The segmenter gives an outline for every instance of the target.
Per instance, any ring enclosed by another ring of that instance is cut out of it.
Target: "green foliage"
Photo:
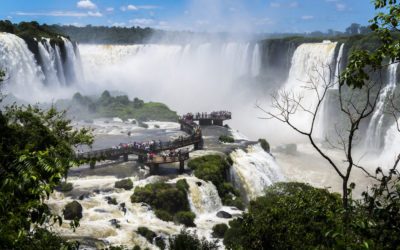
[[[194,170],[194,174],[197,178],[202,179],[206,181],[211,181],[216,187],[224,205],[236,206],[240,209],[244,209],[244,205],[240,197],[240,193],[228,182],[227,178],[228,172],[230,167],[227,161],[222,157],[218,155],[208,155],[193,159],[188,162],[188,167]]]
[[[127,190],[131,190],[133,187],[133,183],[131,179],[130,178],[126,178],[128,179],[125,179],[115,182],[115,188],[119,188]]]
[[[53,107],[45,111],[33,106],[22,107],[12,106],[0,112],[0,167],[0,242],[13,248],[18,248],[21,241],[31,237],[34,229],[48,222],[62,222],[61,217],[53,215],[44,202],[58,185],[71,167],[79,165],[81,162],[75,158],[74,146],[81,144],[91,144],[93,139],[88,130],[75,130],[71,125],[70,121],[65,119],[65,114],[57,112]]]
[[[199,239],[196,235],[192,235],[188,232],[184,230],[182,230],[180,234],[174,236],[169,239],[169,246],[171,250],[217,250],[218,248],[217,242],[207,241],[204,237],[203,239]]]
[[[158,247],[162,250],[164,250],[166,248],[166,244],[163,238],[161,237],[157,237],[155,240],[155,245]]]
[[[112,44],[130,44],[143,43],[150,39],[149,38],[153,36],[155,30],[148,28],[133,27],[129,28],[121,27],[116,27],[94,26],[88,25],[84,27],[66,26],[54,25],[48,26],[52,31],[60,33],[67,34],[75,41],[82,43],[89,43]]]
[[[218,224],[214,226],[213,225],[212,231],[213,229],[212,235],[213,237],[218,238],[224,238],[224,236],[227,230],[228,230],[228,226],[224,223],[220,223],[222,224]]]
[[[181,211],[177,213],[176,213],[174,217],[174,221],[177,223],[185,225],[187,227],[195,227],[194,220],[196,216],[193,212],[189,211]]]
[[[270,146],[268,142],[267,143],[266,139],[259,139],[258,141],[263,149],[265,151],[269,153],[270,153]]]
[[[64,182],[60,183],[56,189],[60,191],[61,192],[68,192],[72,190],[73,188],[73,184],[71,183]]]
[[[187,191],[189,190],[189,186],[186,180],[187,179],[180,179],[182,180],[178,180],[176,183],[176,186],[178,189]]]
[[[138,227],[138,231],[137,229],[138,234],[139,234],[147,239],[148,242],[152,243],[154,238],[157,237],[157,234],[146,227]]]
[[[235,141],[233,137],[225,135],[221,135],[220,137],[219,135],[219,140],[220,142],[229,143],[234,143]]]
[[[137,245],[133,247],[133,250],[141,250],[141,247]]]
[[[158,209],[156,210],[155,211],[155,215],[160,219],[166,221],[173,221],[173,215],[170,213],[164,210]]]
[[[325,238],[325,234],[331,230],[336,228],[341,222],[341,217],[338,215],[342,208],[341,200],[338,195],[329,193],[327,190],[314,188],[306,184],[298,183],[279,183],[267,188],[265,196],[260,197],[250,203],[249,212],[244,214],[243,218],[237,219],[230,223],[231,228],[225,233],[224,244],[230,249],[311,249],[317,246],[322,246],[330,248],[332,243]]]
[[[119,117],[123,119],[136,118],[139,122],[139,126],[147,128],[149,126],[141,121],[155,120],[164,121],[177,121],[178,117],[176,112],[170,110],[165,104],[153,102],[146,103],[142,100],[135,98],[131,101],[126,95],[112,96],[109,91],[105,90],[98,99],[96,98],[87,96],[83,96],[79,93],[74,94],[72,101],[64,100],[56,102],[56,105],[62,108],[70,107],[70,111],[76,115],[83,118],[92,117],[92,118],[99,117]]]
[[[131,202],[143,202],[150,205],[155,211],[156,216],[163,220],[170,221],[174,220],[174,215],[182,211],[190,212],[190,208],[189,203],[187,197],[187,192],[181,183],[178,187],[178,185],[169,184],[158,182],[160,183],[149,184],[144,187],[135,187],[134,193],[131,197]]]
[[[29,22],[21,22],[18,24],[14,24],[7,20],[3,20],[5,21],[0,20],[0,32],[4,32],[11,33],[26,39],[32,39],[34,38],[40,41],[44,38],[50,38],[52,43],[63,44],[63,41],[58,37],[63,35],[61,33],[55,32],[49,29],[47,25],[41,25],[35,21]]]
[[[87,131],[74,131],[70,125],[70,122],[63,119],[63,114],[58,113],[53,109],[42,111],[35,107],[21,107],[11,106],[0,112],[0,156],[0,200],[1,204],[0,209],[0,241],[3,247],[10,248],[24,248],[24,244],[28,241],[32,241],[32,244],[40,244],[40,239],[44,241],[53,236],[50,232],[38,230],[30,230],[31,228],[35,229],[46,222],[52,221],[61,223],[61,217],[52,215],[49,209],[43,202],[48,196],[61,182],[62,178],[70,167],[78,164],[74,156],[73,143],[91,143],[91,138],[87,135]],[[54,244],[63,243],[57,240],[54,235]]]

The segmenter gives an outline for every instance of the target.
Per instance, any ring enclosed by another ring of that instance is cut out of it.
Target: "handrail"
[[[115,157],[120,156],[125,154],[129,154],[146,155],[151,152],[158,152],[175,149],[187,146],[198,143],[202,141],[202,135],[200,126],[190,120],[180,119],[179,121],[181,125],[181,130],[182,130],[190,135],[186,137],[181,137],[172,141],[162,142],[160,144],[154,143],[148,147],[148,149],[135,146],[133,145],[144,145],[140,143],[132,145],[130,144],[123,145],[121,148],[113,148],[103,149],[80,153],[76,154],[78,159],[87,159],[100,158]]]

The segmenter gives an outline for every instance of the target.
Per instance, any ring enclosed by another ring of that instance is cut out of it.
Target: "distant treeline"
[[[155,43],[168,43],[179,44],[196,41],[200,43],[207,42],[211,40],[216,41],[220,40],[223,41],[229,40],[234,41],[239,41],[243,39],[251,37],[255,40],[271,39],[293,37],[293,36],[305,38],[322,38],[330,39],[336,37],[342,37],[358,35],[363,35],[371,33],[369,27],[354,23],[352,24],[343,32],[330,29],[325,32],[317,31],[309,33],[270,33],[248,34],[243,33],[231,34],[222,32],[218,33],[197,32],[185,31],[167,31],[150,28],[132,27],[119,27],[97,26],[88,25],[83,27],[79,27],[68,25],[41,25],[36,22],[22,22],[18,24],[14,24],[7,20],[0,22],[0,31],[12,33],[24,37],[39,38],[43,37],[56,38],[61,34],[69,38],[73,41],[81,43],[110,44],[132,44]]]

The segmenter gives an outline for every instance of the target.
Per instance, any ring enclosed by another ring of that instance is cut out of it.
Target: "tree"
[[[304,98],[292,92],[283,91],[273,96],[273,106],[277,112],[267,111],[261,108],[268,115],[267,119],[274,118],[289,125],[294,130],[307,137],[312,145],[321,156],[326,159],[342,180],[342,195],[343,205],[346,210],[349,206],[349,198],[350,190],[354,187],[355,183],[349,183],[350,176],[354,168],[358,168],[374,179],[374,175],[370,173],[354,159],[354,147],[357,142],[356,137],[361,123],[367,119],[374,111],[382,87],[381,70],[386,68],[389,64],[400,60],[400,41],[395,39],[392,30],[397,29],[400,19],[400,7],[397,1],[391,1],[375,0],[375,9],[387,8],[388,12],[380,13],[371,20],[371,29],[379,35],[381,44],[375,51],[357,50],[350,55],[347,67],[341,75],[337,76],[337,81],[326,80],[333,73],[328,65],[321,65],[310,72],[310,78],[304,84],[305,90],[313,92],[317,104],[310,108],[304,104]],[[315,130],[321,108],[329,89],[338,84],[338,107],[344,119],[338,122],[345,124],[345,129],[336,128],[339,140],[338,144],[330,142],[331,146],[341,149],[344,154],[344,166],[339,162],[335,162],[322,147],[318,145]],[[311,122],[307,128],[299,127],[292,119],[299,113],[309,116]],[[349,28],[349,32],[353,33],[360,28],[358,24],[352,24]],[[395,170],[397,166],[397,161],[392,169]]]
[[[65,113],[56,111],[54,107],[45,111],[33,106],[24,106],[20,107],[13,105],[0,112],[0,234],[0,241],[3,248],[11,249],[43,248],[45,244],[40,246],[41,239],[46,244],[46,239],[59,239],[51,233],[40,231],[54,223],[62,223],[61,217],[52,213],[45,203],[45,201],[53,191],[55,187],[59,185],[69,169],[82,163],[76,159],[74,147],[83,144],[91,144],[93,139],[87,129],[76,130],[71,126],[71,122],[65,119]],[[47,249],[59,249],[61,242],[57,246],[45,245]],[[29,245],[35,243],[36,247]]]
[[[225,246],[229,249],[321,249],[321,247],[332,249],[335,241],[329,240],[324,236],[329,232],[334,230],[342,224],[339,214],[341,213],[342,207],[340,198],[337,194],[333,194],[324,189],[319,189],[303,183],[276,183],[266,189],[266,194],[250,202],[249,208],[248,212],[243,215],[243,217],[230,222],[230,229],[225,233],[224,242]]]
[[[346,27],[346,33],[350,35],[355,35],[360,34],[360,29],[361,25],[356,23],[352,23],[347,29]]]

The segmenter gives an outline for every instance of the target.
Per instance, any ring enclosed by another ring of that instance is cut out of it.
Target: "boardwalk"
[[[122,144],[112,148],[90,151],[76,154],[78,159],[89,161],[91,169],[95,167],[96,162],[106,160],[118,160],[122,155],[124,161],[128,161],[128,156],[133,154],[138,156],[138,161],[150,165],[151,171],[152,172],[157,169],[159,164],[163,164],[179,162],[180,164],[180,170],[182,173],[184,166],[184,161],[189,159],[189,152],[183,152],[178,149],[193,145],[195,150],[203,149],[203,139],[200,125],[211,125],[213,124],[222,126],[223,121],[231,118],[231,112],[221,111],[218,112],[213,112],[209,114],[205,113],[197,113],[196,115],[188,114],[183,116],[179,119],[180,129],[188,134],[187,136],[182,136],[174,140],[164,142],[156,141]],[[169,155],[164,152],[170,151]],[[194,121],[197,121],[201,124],[199,125]]]

